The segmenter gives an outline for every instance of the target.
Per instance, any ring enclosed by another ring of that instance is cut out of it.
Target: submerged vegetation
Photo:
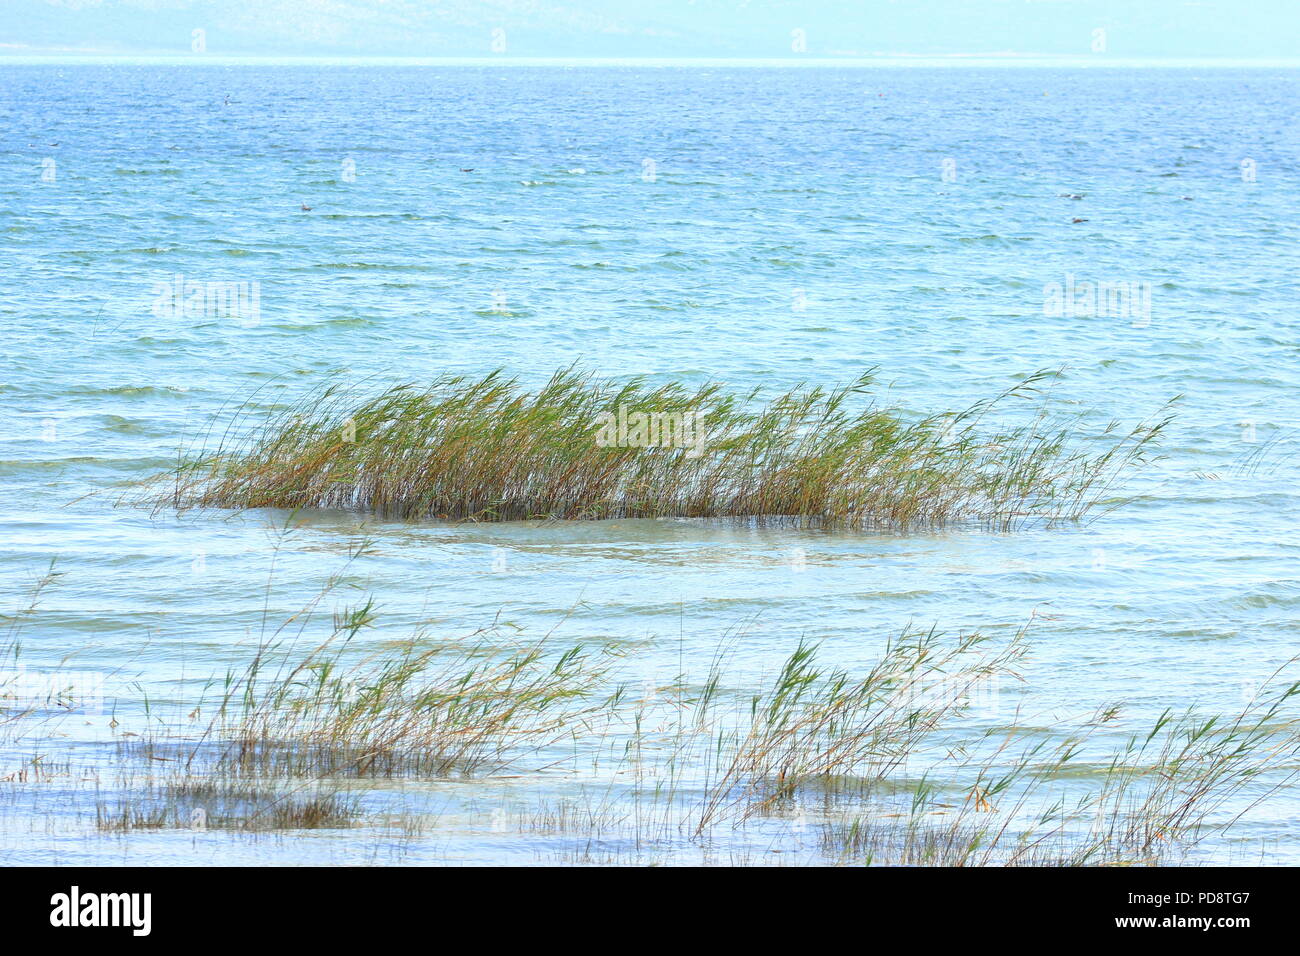
[[[113,809],[103,803],[97,807],[97,827],[102,830],[124,832],[149,829],[234,830],[247,832],[343,828],[352,826],[362,816],[356,799],[336,792],[279,792],[222,778],[182,778],[154,786],[152,780]]]
[[[1079,436],[1072,423],[1054,421],[1040,395],[1053,375],[1038,372],[993,398],[959,412],[915,418],[877,403],[871,373],[836,389],[800,386],[764,402],[757,391],[734,395],[719,385],[649,384],[639,379],[617,384],[570,367],[532,393],[497,372],[477,380],[446,375],[427,385],[400,385],[364,399],[333,385],[252,424],[247,402],[218,438],[209,437],[171,472],[154,480],[145,498],[156,506],[242,508],[346,508],[408,518],[491,520],[656,517],[785,519],[831,526],[910,526],[969,519],[1006,527],[1028,519],[1076,519],[1106,499],[1123,470],[1146,457],[1167,419],[1149,421],[1126,429],[1113,422],[1099,435]],[[996,425],[992,415],[1012,401],[1038,398],[1039,404],[1016,424]]]

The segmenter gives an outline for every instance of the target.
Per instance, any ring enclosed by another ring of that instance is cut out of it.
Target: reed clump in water
[[[170,781],[159,787],[124,796],[116,806],[98,805],[96,809],[96,827],[101,830],[121,832],[164,829],[225,830],[248,832],[351,828],[362,819],[359,801],[351,795],[332,791],[284,792],[215,775],[210,777],[186,777]]]
[[[848,861],[916,865],[1152,865],[1190,850],[1211,834],[1224,832],[1271,795],[1293,784],[1300,772],[1300,722],[1288,713],[1300,687],[1289,675],[1299,659],[1284,663],[1239,712],[1224,717],[1166,711],[1147,729],[1128,735],[1116,746],[1097,740],[1100,730],[1119,717],[1119,707],[1104,707],[1075,732],[1013,750],[1011,744],[1031,730],[1017,721],[988,734],[1001,742],[959,760],[956,749],[936,769],[945,775],[942,789],[927,776],[912,788],[904,813],[888,803],[825,828],[823,846]],[[933,732],[961,712],[960,700],[977,680],[1003,672],[1016,655],[1014,645],[989,658],[985,665],[952,667],[955,679],[933,703],[917,709],[884,699],[864,708],[862,692],[877,674],[897,669],[907,654],[891,664],[889,653],[862,682],[847,682],[839,672],[824,677],[813,670],[811,648],[796,650],[766,695],[758,697],[748,733],[705,805],[704,822],[768,811],[820,779],[836,786],[832,775],[860,774],[864,765],[872,769],[868,785],[881,784]],[[872,741],[878,714],[898,728],[900,740]],[[827,716],[859,710],[870,717],[828,723]],[[915,644],[924,660],[932,640]],[[861,802],[873,803],[869,788]]]
[[[894,865],[993,866],[1157,865],[1189,853],[1208,836],[1222,834],[1270,796],[1292,786],[1300,773],[1300,723],[1291,712],[1300,684],[1285,676],[1298,662],[1289,660],[1238,713],[1222,716],[1164,713],[1152,724],[1114,739],[1110,732],[1121,709],[1107,706],[1071,729],[1051,733],[1018,715],[974,737],[954,731],[983,682],[1015,675],[1023,637],[993,649],[977,634],[950,640],[930,631],[903,634],[861,677],[817,665],[817,646],[802,643],[738,714],[719,713],[720,678],[715,674],[683,704],[678,724],[643,716],[637,724],[669,725],[667,733],[642,733],[628,749],[634,783],[630,794],[608,793],[547,818],[580,832],[588,820],[599,822],[601,844],[641,854],[670,853],[684,845],[744,847],[748,830],[799,847],[797,834],[772,837],[773,822],[816,819],[821,853],[834,862]],[[658,754],[654,765],[642,771],[643,755]]]
[[[393,797],[382,777],[461,778],[509,769],[517,777],[562,764],[569,773],[582,761],[599,791],[533,817],[527,829],[585,834],[588,854],[747,853],[794,813],[823,821],[818,852],[838,861],[953,865],[1158,863],[1220,832],[1297,778],[1300,726],[1292,712],[1300,687],[1288,661],[1237,714],[1222,718],[1166,713],[1148,727],[1116,737],[1117,708],[1100,710],[1075,730],[1035,726],[1016,715],[978,732],[954,729],[984,682],[1017,675],[1024,637],[993,643],[979,636],[907,630],[860,674],[820,665],[817,645],[801,641],[771,679],[728,686],[723,651],[698,687],[681,675],[633,700],[609,659],[616,649],[553,648],[550,636],[524,643],[496,626],[463,643],[434,643],[426,633],[362,656],[351,646],[375,616],[369,602],[335,614],[333,627],[298,651],[313,605],[260,639],[248,665],[226,677],[205,732],[182,731],[159,714],[164,736],[133,736],[117,750],[122,770],[145,768],[145,787],[127,779],[115,804],[98,803],[93,826],[110,831],[187,828],[247,832],[373,827],[382,818],[363,813],[359,793],[377,807]],[[45,769],[1,778],[0,797],[22,797]],[[28,708],[14,724],[41,717]]]
[[[960,716],[981,683],[1015,676],[1015,663],[1024,655],[1023,629],[1012,641],[990,652],[985,637],[975,632],[949,639],[934,628],[927,631],[905,630],[900,637],[889,642],[879,660],[859,677],[817,665],[817,646],[800,641],[770,685],[751,697],[748,718],[737,728],[717,733],[709,752],[726,757],[718,761],[703,800],[697,832],[726,819],[742,821],[780,805],[806,787],[849,779],[868,786],[888,778],[933,734]]]
[[[145,498],[156,506],[246,508],[356,508],[396,517],[489,520],[627,518],[781,518],[833,526],[905,526],[967,519],[1007,526],[1028,518],[1074,519],[1105,499],[1121,471],[1145,457],[1167,418],[1124,430],[1112,422],[1086,451],[1069,426],[1052,420],[1044,404],[1019,425],[993,426],[990,413],[1015,400],[1038,397],[1052,374],[1040,373],[965,411],[913,420],[874,401],[871,373],[839,388],[799,387],[763,403],[756,392],[733,395],[715,383],[693,388],[676,383],[651,387],[639,378],[620,385],[570,367],[532,394],[496,371],[478,380],[447,375],[426,386],[400,385],[369,399],[353,400],[333,385],[245,430],[243,409],[214,445],[206,442],[175,470],[154,480]]]
[[[1296,780],[1300,730],[1294,719],[1282,720],[1279,710],[1297,694],[1294,683],[1226,718],[1165,713],[1148,730],[1134,734],[1098,760],[1084,755],[1096,723],[1052,745],[1039,743],[1012,755],[1001,747],[984,757],[974,782],[956,798],[924,780],[902,813],[883,808],[823,827],[822,847],[843,862],[950,866],[1033,865],[1071,866],[1158,865],[1188,854],[1209,835],[1227,832],[1244,814]],[[1014,725],[1004,731],[1008,740],[1022,731]],[[1061,785],[1068,780],[1076,784],[1073,797]]]
[[[372,617],[369,603],[338,616],[332,634],[296,661],[286,653],[275,660],[262,648],[242,674],[227,677],[217,716],[194,754],[211,755],[207,742],[216,741],[222,750],[216,764],[223,772],[249,776],[346,777],[411,775],[439,777],[497,771],[568,736],[604,707],[599,693],[608,669],[595,653],[579,645],[553,650],[545,637],[527,644],[504,643],[500,627],[484,629],[469,643],[448,647],[421,633],[360,663],[345,660],[346,647]]]

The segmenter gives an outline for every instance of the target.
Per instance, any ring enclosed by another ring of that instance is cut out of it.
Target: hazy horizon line
[[[1048,66],[1097,67],[1251,67],[1300,68],[1300,57],[1197,57],[1173,56],[1119,57],[1102,54],[887,54],[868,56],[818,57],[791,55],[776,57],[547,57],[506,55],[425,57],[358,54],[273,54],[8,52],[0,45],[0,62],[31,64],[58,63],[97,64],[119,62],[146,64],[227,65],[320,65],[345,64],[461,66],[740,66],[827,67],[918,66]]]

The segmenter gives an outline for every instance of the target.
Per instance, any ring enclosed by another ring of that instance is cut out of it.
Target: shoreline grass
[[[151,480],[139,500],[158,508],[342,508],[400,518],[484,521],[669,517],[781,519],[828,527],[915,526],[969,519],[1004,528],[1029,520],[1078,520],[1105,499],[1124,470],[1146,459],[1169,417],[1157,418],[1126,429],[1113,421],[1098,435],[1080,435],[1076,423],[1055,420],[1043,395],[1054,374],[1040,371],[992,398],[960,411],[912,419],[877,402],[872,372],[838,388],[799,386],[765,401],[758,391],[731,393],[718,384],[650,386],[640,379],[619,383],[568,367],[532,393],[497,371],[478,379],[444,375],[426,386],[399,385],[368,398],[355,398],[334,384],[254,423],[248,401],[218,438],[206,438],[176,468]],[[1021,424],[996,425],[992,412],[1027,400],[1039,403]],[[629,415],[644,416],[645,429],[607,441],[615,418],[625,423]]]

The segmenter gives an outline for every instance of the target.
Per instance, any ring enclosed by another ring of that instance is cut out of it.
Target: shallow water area
[[[617,648],[619,673],[634,688],[703,684],[720,647],[729,648],[723,695],[736,714],[803,639],[820,642],[820,661],[858,674],[908,625],[1009,639],[1030,620],[1022,672],[979,699],[960,729],[971,736],[1019,719],[1053,740],[1112,702],[1127,705],[1101,738],[1116,741],[1174,707],[1233,712],[1297,649],[1300,384],[1297,71],[1279,68],[1024,69],[173,65],[0,63],[0,368],[0,605],[12,615],[53,559],[58,575],[18,633],[28,687],[75,683],[82,701],[50,716],[34,739],[0,746],[0,858],[18,863],[818,862],[835,807],[761,817],[726,843],[705,844],[643,824],[653,811],[619,789],[626,765],[592,767],[591,752],[623,739],[558,744],[496,778],[363,780],[355,826],[248,833],[177,826],[116,832],[96,822],[166,762],[120,756],[153,727],[181,740],[201,731],[196,702],[338,573],[343,576],[309,628],[328,627],[332,609],[375,596],[376,619],[355,638],[357,655],[378,654],[419,627],[455,647],[482,628]],[[495,523],[401,522],[341,511],[153,511],[117,501],[132,484],[164,469],[257,388],[257,409],[284,404],[331,380],[388,384],[503,367],[532,386],[574,360],[608,375],[769,389],[844,382],[875,366],[887,400],[913,415],[963,408],[1042,368],[1063,369],[1051,400],[1095,433],[1113,419],[1134,423],[1180,395],[1161,455],[1120,489],[1131,500],[1089,522],[1006,532],[962,525],[913,531],[850,531],[678,519]],[[1277,792],[1195,857],[1210,862],[1299,862],[1300,790]],[[1050,285],[1077,281],[1150,283],[1150,315],[1044,314]],[[258,315],[190,314],[156,307],[179,275],[184,281],[257,283]]]

